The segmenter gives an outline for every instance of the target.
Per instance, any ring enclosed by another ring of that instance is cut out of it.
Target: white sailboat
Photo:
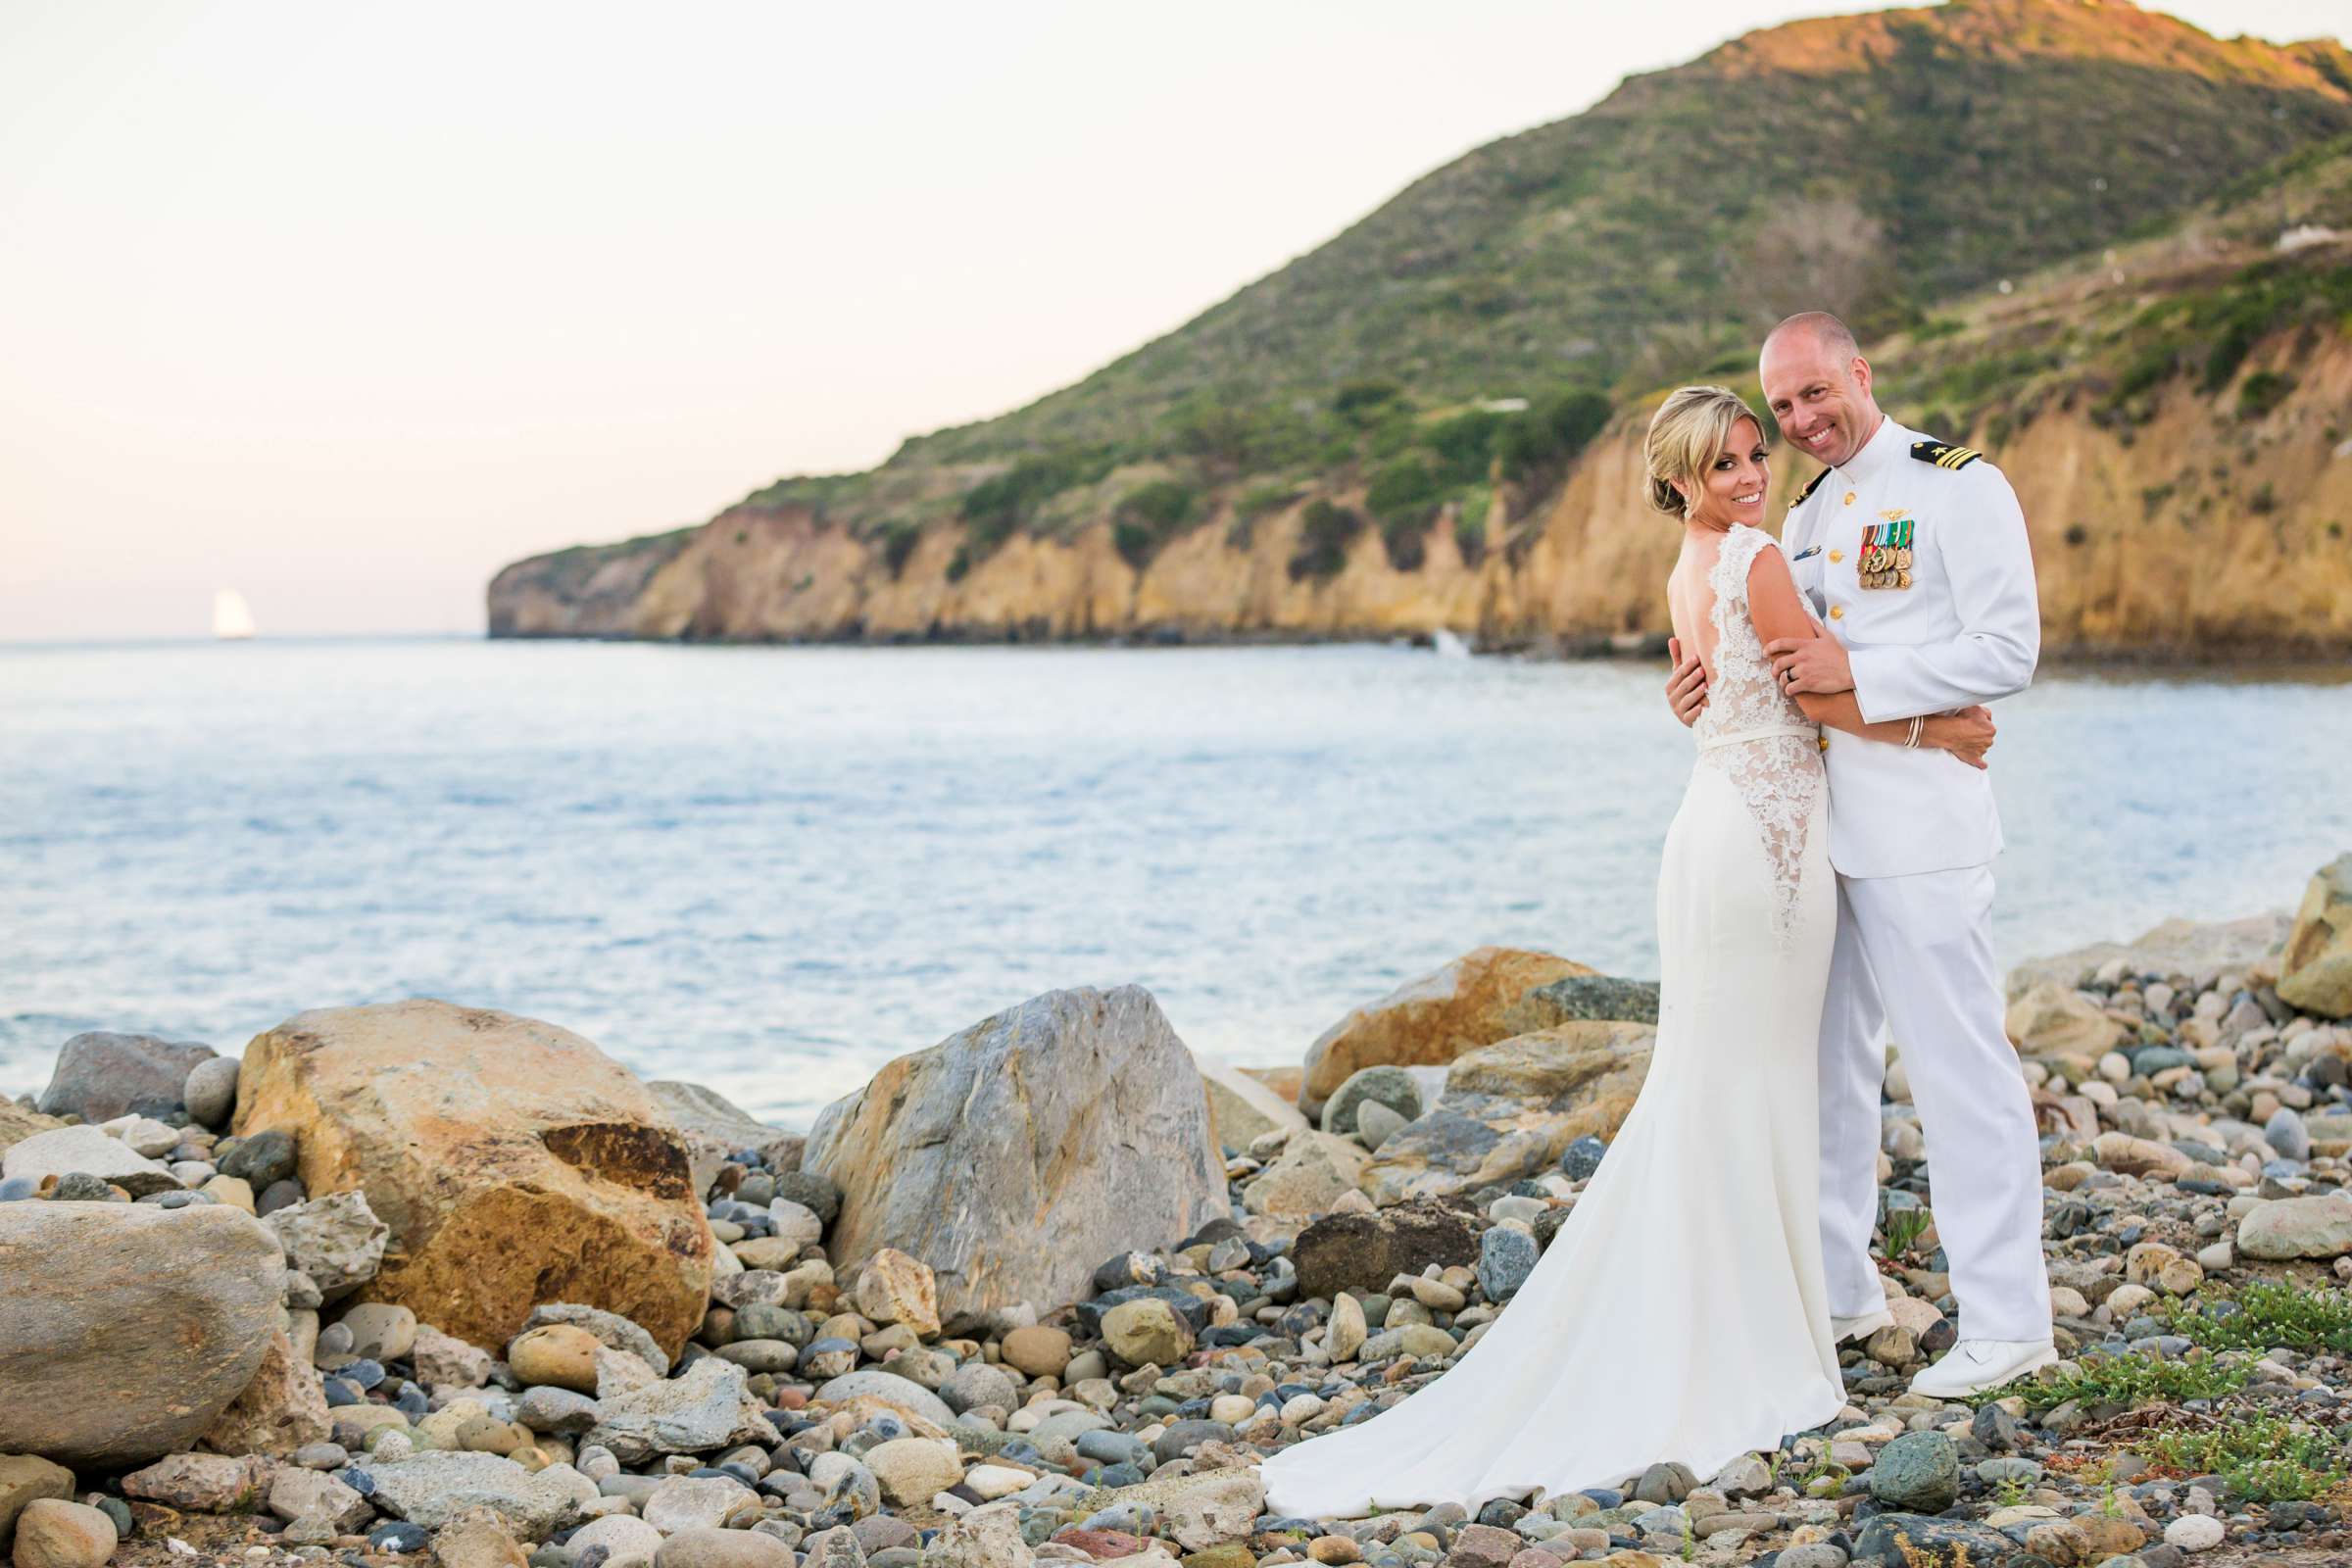
[[[213,614],[213,629],[216,639],[240,640],[252,638],[256,632],[256,623],[244,596],[237,590],[224,588],[217,591]]]

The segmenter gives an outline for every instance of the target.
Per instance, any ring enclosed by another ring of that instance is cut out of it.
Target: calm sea
[[[443,640],[0,647],[0,1092],[38,1089],[59,1042],[82,1028],[147,1029],[238,1051],[251,1035],[301,1009],[422,995],[510,1009],[576,1029],[647,1076],[692,1077],[793,1125],[884,1062],[1045,989],[1134,981],[1152,988],[1188,1044],[1251,1062],[1293,1059],[1345,1009],[1481,943],[1541,947],[1618,973],[1654,974],[1652,877],[1691,755],[1647,664],[1448,659],[1400,647],[1161,650],[1000,648],[766,649]],[[2213,919],[2292,905],[2313,867],[2352,845],[2352,792],[2343,787],[2352,686],[2339,679],[2051,675],[2003,708],[1994,760],[2011,846],[1999,866],[1998,937],[2005,961],[2139,930],[2173,913]]]

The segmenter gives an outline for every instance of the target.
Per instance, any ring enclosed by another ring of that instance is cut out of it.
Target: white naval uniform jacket
[[[1788,514],[1782,534],[1796,585],[1849,654],[1856,699],[1865,721],[1899,719],[1998,700],[2028,686],[2039,654],[2039,620],[2035,579],[2023,512],[2005,475],[1982,457],[1952,467],[1913,455],[1956,452],[1887,418],[1846,465],[1828,470]],[[1840,876],[1896,876],[1988,864],[2003,842],[1989,775],[1938,750],[1914,749],[1825,730],[1824,750],[1831,790],[1831,861]],[[1860,568],[1865,529],[1909,523],[1911,586],[1863,587]]]

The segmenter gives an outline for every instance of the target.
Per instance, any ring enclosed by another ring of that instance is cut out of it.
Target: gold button
[[[1825,735],[1820,738],[1818,743],[1820,751],[1825,752],[1829,749],[1830,743],[1829,738]]]
[[[1832,606],[1830,610],[1830,616],[1835,619],[1842,617],[1842,606]]]
[[[1843,495],[1842,505],[1849,506],[1853,505],[1857,498],[1857,493],[1850,490]]]
[[[1844,559],[1842,551],[1838,550],[1834,550],[1829,553],[1829,559],[1833,564],[1839,563]]]

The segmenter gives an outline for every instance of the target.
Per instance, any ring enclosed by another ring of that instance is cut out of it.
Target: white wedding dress
[[[1736,1457],[1828,1422],[1845,1403],[1833,1343],[1819,1238],[1816,1048],[1837,913],[1817,730],[1777,687],[1745,605],[1747,572],[1758,551],[1779,546],[1759,529],[1734,526],[1709,576],[1717,645],[1692,775],[1665,842],[1656,900],[1661,967],[1660,1014],[1650,1068],[1635,1105],[1574,1209],[1516,1295],[1457,1364],[1394,1408],[1278,1450],[1260,1466],[1270,1512],[1322,1519],[1454,1501],[1475,1512],[1487,1500],[1618,1485],[1657,1461],[1682,1461],[1704,1481]]]

